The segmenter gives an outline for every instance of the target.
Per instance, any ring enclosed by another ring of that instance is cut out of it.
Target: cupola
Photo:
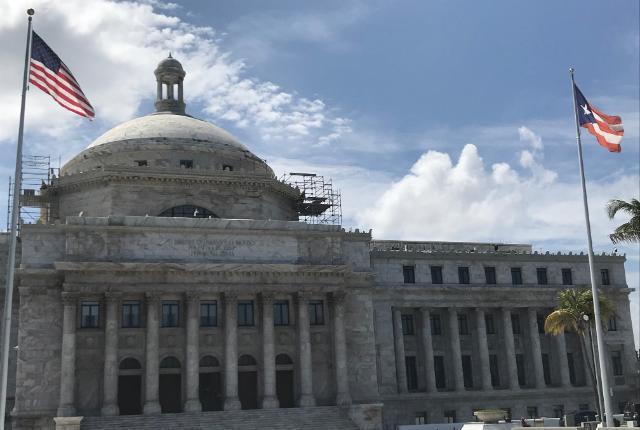
[[[185,104],[183,98],[183,81],[186,74],[180,62],[173,58],[170,52],[169,57],[160,62],[154,72],[157,82],[157,96],[155,104],[156,112],[169,112],[174,114],[185,115]]]

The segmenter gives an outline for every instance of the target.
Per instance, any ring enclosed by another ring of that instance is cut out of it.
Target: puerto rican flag
[[[95,115],[94,110],[81,89],[78,83],[69,69],[46,43],[34,32],[32,32],[32,40],[29,82],[51,96],[58,104],[72,112],[84,117],[93,119]]]
[[[621,117],[617,116],[610,116],[603,113],[590,104],[575,84],[574,87],[577,113],[580,126],[586,128],[591,134],[595,136],[601,146],[605,147],[611,152],[621,152],[621,147],[620,143],[624,133]]]

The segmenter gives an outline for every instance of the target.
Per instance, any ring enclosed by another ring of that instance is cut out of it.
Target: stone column
[[[105,330],[104,365],[103,402],[101,413],[104,416],[111,416],[118,415],[119,411],[117,402],[118,384],[118,306],[120,295],[119,293],[107,292],[105,295],[106,307]]]
[[[464,377],[462,365],[462,361],[459,332],[458,317],[458,313],[456,308],[450,307],[448,310],[450,335],[449,335],[452,358],[452,364],[454,380],[454,386],[456,391],[465,391],[464,382]]]
[[[66,292],[62,292],[63,312],[62,342],[61,349],[60,399],[57,415],[61,417],[75,416],[76,412],[75,405],[75,381],[76,345],[77,297],[75,293]]]
[[[558,354],[559,367],[561,384],[564,387],[571,387],[572,385],[570,379],[566,346],[566,341],[564,333],[562,333],[556,336],[555,336]]]
[[[332,298],[334,321],[333,320],[334,336],[335,368],[336,384],[337,389],[336,404],[339,406],[347,406],[351,404],[352,400],[350,394],[347,355],[347,347],[345,331],[345,304],[346,294],[343,292],[333,292]]]
[[[224,410],[239,410],[241,406],[238,396],[238,362],[237,339],[237,296],[232,293],[224,293],[225,315],[225,395]]]
[[[481,386],[482,390],[489,390],[493,389],[491,381],[491,373],[489,355],[486,326],[485,311],[479,308],[476,311],[476,319],[477,337],[479,356],[481,375]]]
[[[502,310],[504,337],[504,343],[505,349],[504,349],[507,366],[509,381],[509,389],[516,390],[520,388],[518,378],[517,366],[516,362],[514,341],[512,324],[511,319],[511,310],[507,308],[503,308]]]
[[[421,329],[421,339],[424,356],[425,377],[426,392],[436,392],[437,390],[435,378],[434,361],[434,357],[432,339],[430,312],[428,308],[421,308],[421,320],[422,324]]]
[[[147,313],[146,326],[146,354],[145,377],[145,401],[143,411],[144,414],[157,414],[161,412],[159,401],[159,323],[158,315],[160,302],[158,295],[153,293],[147,293],[145,297],[145,301]]]
[[[270,293],[261,293],[262,303],[262,328],[263,376],[263,389],[262,408],[266,409],[279,408],[279,403],[276,394],[276,379],[275,356],[274,333],[273,302],[273,295]]]
[[[199,297],[197,293],[186,293],[186,300],[187,307],[186,312],[186,400],[184,407],[184,412],[200,412],[202,409],[199,397],[199,325]]]
[[[310,332],[308,308],[308,303],[309,299],[307,294],[303,293],[298,293],[298,327],[299,355],[300,377],[300,396],[297,403],[302,407],[311,406],[315,406],[315,400],[313,392],[312,358],[311,351]]]
[[[396,366],[396,370],[398,390],[399,393],[404,393],[408,392],[405,356],[404,341],[402,327],[402,315],[399,309],[395,308],[393,311],[393,325],[395,349]]]
[[[529,325],[529,331],[531,350],[531,356],[533,361],[535,378],[534,380],[536,388],[542,388],[547,387],[544,378],[544,373],[541,348],[540,339],[537,321],[537,311],[533,308],[529,308],[527,309]]]

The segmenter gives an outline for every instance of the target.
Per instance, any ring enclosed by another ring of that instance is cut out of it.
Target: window
[[[573,284],[572,277],[572,272],[570,268],[563,268],[562,271],[562,281],[563,285],[571,285]]]
[[[162,327],[179,327],[179,305],[177,301],[166,301],[162,303]]]
[[[513,313],[511,314],[512,332],[514,334],[520,334],[521,332],[520,321],[519,314]]]
[[[202,302],[200,305],[200,327],[213,327],[217,326],[217,301],[212,301],[210,302]]]
[[[447,423],[455,423],[456,421],[456,411],[454,410],[445,410],[444,412],[444,416],[446,420]]]
[[[544,328],[545,322],[545,315],[541,313],[538,312],[536,315],[537,320],[538,332],[540,334],[544,334],[545,332]]]
[[[125,301],[122,305],[122,328],[133,328],[140,327],[140,301]]]
[[[465,314],[458,314],[458,326],[459,334],[462,335],[469,335],[469,331],[467,315]]]
[[[609,273],[608,269],[601,269],[601,281],[602,285],[610,285],[610,282]]]
[[[436,385],[436,388],[441,389],[446,388],[446,381],[445,372],[444,357],[437,354],[434,358],[434,369]]]
[[[495,326],[493,314],[489,313],[485,314],[485,319],[486,333],[489,334],[494,334],[496,333],[495,328]]]
[[[417,412],[415,415],[415,423],[416,425],[427,424],[427,412]]]
[[[469,267],[458,267],[458,273],[459,283],[462,284],[469,284],[470,280]]]
[[[617,331],[617,320],[615,316],[611,316],[609,319],[608,326],[608,331]]]
[[[552,407],[553,411],[553,417],[556,418],[563,418],[564,414],[564,405],[555,405]]]
[[[489,357],[490,370],[491,380],[492,387],[496,388],[500,386],[500,380],[498,360],[498,356],[495,354],[490,354]]]
[[[223,169],[221,170],[226,171],[233,171],[234,169],[232,165],[223,165]]]
[[[432,266],[430,267],[431,273],[431,279],[433,284],[442,284],[443,282],[442,270],[442,266]]]
[[[496,272],[495,267],[485,267],[485,274],[486,284],[496,284]]]
[[[238,326],[254,326],[254,310],[253,301],[238,301],[238,313],[237,317],[238,321]]]
[[[310,301],[309,304],[309,311],[310,325],[324,325],[324,312],[323,301]]]
[[[547,386],[551,385],[551,379],[550,368],[549,355],[545,353],[542,354],[543,374],[545,383]]]
[[[579,405],[579,410],[582,411],[588,411],[590,408],[588,403],[582,403],[580,404]]]
[[[410,391],[416,391],[418,387],[417,382],[417,377],[416,356],[405,356],[405,362],[407,381],[407,389]]]
[[[616,376],[623,376],[623,372],[622,357],[621,351],[613,351],[611,354],[612,365],[613,375]]]
[[[409,314],[402,314],[401,316],[402,330],[403,335],[414,335],[415,333],[414,320],[413,315]]]
[[[548,285],[547,269],[545,268],[537,268],[537,283],[540,285]]]
[[[432,335],[441,335],[442,333],[442,327],[440,315],[436,314],[430,316],[431,322],[431,331]]]
[[[134,160],[134,162],[137,166],[141,167],[146,166],[148,166],[148,164],[147,160]]]
[[[415,283],[415,266],[409,265],[404,265],[403,267],[403,271],[404,283],[411,283],[411,284]]]
[[[99,328],[99,304],[96,302],[81,302],[81,328]]]
[[[193,160],[180,160],[180,167],[183,168],[188,169],[192,169],[193,167]]]
[[[576,379],[575,366],[573,353],[567,353],[567,359],[569,372],[570,382],[573,385],[577,384],[576,383]]]
[[[162,217],[174,217],[197,218],[219,218],[214,213],[202,207],[190,205],[183,205],[168,209],[162,212],[159,216]]]
[[[522,272],[521,268],[517,267],[513,268],[511,268],[511,270],[512,284],[516,285],[520,285],[523,283],[522,280]]]
[[[525,386],[526,384],[526,375],[525,370],[524,355],[522,354],[516,354],[516,360],[517,370],[518,382],[520,386]]]
[[[277,301],[273,303],[274,311],[274,326],[285,326],[289,325],[289,305],[288,301]]]
[[[472,366],[471,355],[462,355],[462,361],[463,377],[464,387],[468,389],[473,388],[473,383]]]
[[[537,417],[538,415],[538,408],[535,406],[527,406],[527,416],[532,419]]]

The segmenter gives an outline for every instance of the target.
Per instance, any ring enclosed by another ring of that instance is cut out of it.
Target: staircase
[[[81,430],[112,430],[125,429],[150,430],[285,430],[358,430],[357,426],[349,419],[346,412],[335,406],[322,407],[267,409],[189,413],[103,417],[85,417],[81,423]]]

